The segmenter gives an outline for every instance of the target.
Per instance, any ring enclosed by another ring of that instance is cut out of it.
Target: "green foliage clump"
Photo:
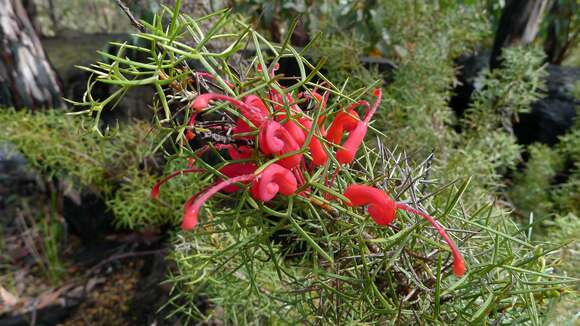
[[[439,174],[445,181],[448,175],[457,175],[452,171],[461,167],[461,173],[474,177],[474,183],[480,191],[473,190],[472,195],[479,197],[485,194],[496,194],[505,187],[502,181],[503,176],[514,169],[520,160],[521,148],[516,143],[512,128],[512,123],[517,117],[519,112],[528,112],[533,102],[540,98],[545,73],[541,63],[543,57],[539,52],[525,49],[511,49],[504,51],[504,58],[505,62],[501,68],[485,74],[482,81],[480,90],[474,93],[472,103],[459,122],[461,132],[451,148],[447,149]]]
[[[55,176],[66,174],[82,185],[94,187],[100,192],[107,193],[111,192],[111,182],[113,178],[121,179],[137,173],[138,164],[146,156],[149,149],[144,145],[146,128],[143,124],[137,124],[123,131],[123,134],[113,131],[103,139],[96,138],[93,134],[83,130],[82,120],[73,116],[68,117],[61,111],[51,111],[35,114],[29,112],[8,109],[0,111],[0,121],[3,127],[0,133],[0,139],[13,142],[27,158],[32,166]]]
[[[551,148],[541,145],[532,145],[529,150],[529,159],[526,163],[524,169],[516,174],[514,180],[514,185],[510,192],[510,197],[524,216],[534,213],[538,217],[544,217],[548,215],[565,216],[569,214],[577,217],[580,216],[580,208],[578,204],[580,200],[580,124],[576,123],[575,128],[562,137],[555,148]]]
[[[54,176],[61,180],[65,180],[78,190],[90,190],[107,202],[109,207],[115,215],[117,225],[130,228],[147,227],[176,222],[175,206],[152,204],[148,193],[157,178],[154,166],[147,166],[147,161],[151,165],[157,164],[151,154],[159,139],[148,124],[141,122],[135,122],[108,130],[103,137],[96,137],[94,132],[87,131],[84,126],[85,119],[75,116],[68,116],[65,112],[53,110],[36,113],[6,109],[0,111],[0,124],[4,127],[0,131],[0,140],[14,143],[28,160],[32,167],[43,172],[50,177]],[[169,192],[166,200],[175,197],[174,201],[184,200],[186,194],[181,191],[197,183],[180,184],[176,182],[171,187],[175,190],[179,187],[180,191]]]
[[[455,70],[453,61],[460,53],[464,53],[486,34],[482,32],[487,22],[472,8],[463,8],[459,11],[452,7],[440,8],[433,4],[421,4],[404,1],[396,1],[384,6],[383,24],[392,32],[392,57],[398,58],[398,67],[393,78],[393,82],[387,86],[387,100],[377,127],[382,131],[395,143],[417,153],[418,157],[426,156],[434,151],[440,155],[447,156],[446,149],[457,136],[451,126],[454,121],[454,115],[448,105],[455,80]]]
[[[328,169],[306,175],[311,195],[279,198],[266,204],[255,201],[246,189],[230,194],[217,194],[203,208],[199,227],[192,232],[176,234],[172,256],[176,266],[169,279],[174,286],[173,297],[167,305],[189,322],[218,320],[228,324],[293,323],[412,323],[418,320],[433,323],[486,323],[500,319],[505,322],[539,325],[546,316],[547,304],[573,279],[555,274],[554,261],[548,256],[559,247],[551,244],[532,244],[525,229],[517,226],[506,211],[490,203],[487,197],[473,198],[468,180],[450,169],[447,184],[431,180],[431,160],[422,160],[434,147],[444,154],[438,165],[446,164],[445,158],[452,155],[458,135],[451,131],[452,113],[447,105],[453,80],[452,55],[468,43],[443,43],[460,47],[440,49],[448,27],[423,28],[417,42],[401,60],[394,84],[388,87],[385,105],[380,110],[389,112],[375,122],[389,137],[379,136],[375,144],[363,147],[356,163],[338,173],[330,192],[324,182]],[[222,12],[196,20],[165,8],[161,15],[171,16],[169,28],[163,27],[159,16],[141,37],[155,42],[156,47],[141,50],[150,54],[152,65],[128,61],[121,54],[110,57],[112,63],[99,63],[91,68],[97,77],[95,81],[118,85],[120,94],[134,86],[149,84],[158,90],[160,128],[180,147],[172,157],[194,159],[195,151],[180,142],[187,127],[187,114],[183,118],[175,113],[189,106],[199,93],[185,82],[194,72],[179,67],[184,58],[197,61],[216,77],[213,82],[226,93],[242,98],[248,94],[258,94],[269,86],[268,73],[256,78],[248,73],[256,63],[276,62],[283,56],[295,57],[300,66],[315,69],[310,75],[302,73],[295,84],[283,93],[314,86],[309,80],[315,75],[326,82],[336,100],[328,105],[334,109],[367,93],[372,84],[349,92],[349,79],[339,80],[341,87],[337,87],[287,44],[273,44],[249,27]],[[346,186],[354,182],[379,185],[395,198],[430,212],[446,225],[467,259],[468,274],[459,279],[451,274],[447,247],[431,237],[432,229],[401,212],[389,228],[379,227],[366,216],[333,201],[322,200],[321,192],[340,197]],[[236,74],[231,68],[239,45],[247,42],[256,50],[256,56]],[[233,37],[232,46],[220,53],[210,52],[203,43]],[[105,106],[118,100],[112,97],[104,102],[90,101],[82,104],[98,114]],[[197,23],[215,18],[216,24],[206,35]],[[509,134],[499,133],[489,144],[495,146],[509,140]],[[509,164],[500,157],[485,157],[497,166]],[[186,36],[202,44],[194,48],[186,44]],[[220,166],[195,158],[209,170]],[[516,98],[508,104],[518,109],[523,100]],[[440,31],[441,39],[431,40],[431,31]],[[498,94],[503,85],[490,90],[489,97]],[[484,140],[479,147],[481,154],[488,153]],[[426,7],[419,12],[426,17],[432,13]],[[271,57],[266,57],[261,48],[269,48]],[[406,150],[393,150],[400,141]],[[443,16],[455,21],[450,10]],[[407,147],[414,150],[412,158],[408,155]],[[226,111],[227,106],[220,104],[215,107]],[[497,121],[491,120],[488,125],[497,127]],[[223,79],[234,82],[231,88]]]
[[[200,190],[205,183],[195,175],[187,175],[173,181],[165,186],[162,191],[162,198],[155,201],[152,200],[150,195],[151,187],[159,180],[159,175],[142,173],[129,182],[121,184],[114,194],[107,199],[107,203],[116,219],[116,223],[120,226],[132,229],[143,227],[148,227],[166,224],[173,225],[177,225],[181,222],[182,210],[182,205],[190,195]],[[163,167],[164,174],[168,174],[178,169],[179,165],[174,162],[170,162]]]
[[[178,267],[170,278],[176,284],[173,300],[169,303],[180,315],[197,320],[218,319],[229,324],[278,323],[375,323],[412,322],[418,319],[425,322],[455,324],[482,323],[500,318],[506,322],[540,324],[547,311],[547,303],[558,296],[563,284],[574,280],[554,275],[554,262],[546,258],[558,245],[532,245],[526,233],[513,222],[507,212],[485,203],[467,208],[462,196],[469,191],[468,182],[450,186],[449,197],[421,192],[426,165],[413,166],[401,161],[400,156],[385,149],[385,161],[370,153],[368,163],[361,163],[367,177],[355,172],[349,178],[373,180],[389,170],[388,192],[400,194],[403,201],[420,200],[427,211],[433,212],[441,222],[452,226],[454,237],[459,239],[461,250],[468,259],[468,274],[460,280],[447,273],[446,248],[429,236],[425,225],[404,214],[399,214],[391,228],[381,228],[364,217],[342,210],[337,217],[322,209],[312,210],[305,209],[312,204],[297,197],[287,211],[276,215],[246,207],[247,194],[236,202],[226,196],[214,201],[208,211],[208,222],[193,233],[178,234],[172,255]],[[193,303],[208,300],[209,307],[201,308]]]
[[[510,196],[524,216],[528,216],[532,211],[536,217],[543,217],[553,210],[555,204],[552,200],[550,188],[553,179],[561,168],[562,164],[560,157],[556,152],[547,146],[538,144],[528,147],[530,159],[526,164],[525,170],[516,174],[514,181],[514,185],[510,190]]]
[[[403,0],[385,3],[383,24],[391,30],[398,69],[386,91],[380,117],[373,123],[378,135],[375,144],[362,147],[357,161],[339,173],[330,192],[325,184],[328,168],[307,176],[310,195],[276,199],[266,204],[255,201],[246,189],[230,194],[218,193],[203,208],[199,227],[193,232],[175,234],[171,256],[175,266],[169,278],[174,288],[168,306],[187,322],[216,320],[230,324],[336,323],[369,324],[407,323],[482,324],[495,322],[540,325],[547,317],[548,305],[575,279],[557,274],[558,260],[551,258],[561,244],[532,242],[528,226],[520,227],[506,210],[489,200],[501,173],[513,167],[518,149],[504,124],[528,106],[536,91],[540,74],[532,53],[522,63],[488,75],[474,105],[460,123],[464,130],[460,134],[451,128],[455,120],[448,103],[454,81],[453,58],[480,37],[482,23],[475,11],[457,11],[457,7],[412,3]],[[166,8],[137,36],[152,43],[150,48],[117,43],[118,53],[86,69],[94,73],[83,107],[97,116],[115,103],[132,87],[147,85],[156,88],[157,133],[135,132],[147,139],[141,150],[163,149],[168,163],[162,168],[167,173],[184,166],[188,157],[212,171],[223,162],[206,162],[195,155],[195,149],[182,141],[188,125],[191,104],[201,89],[194,86],[193,60],[214,75],[208,88],[241,97],[266,91],[272,82],[266,69],[258,77],[250,73],[258,64],[275,63],[282,57],[295,57],[302,73],[285,93],[320,86],[311,82],[314,75],[324,81],[335,99],[329,106],[333,111],[365,95],[374,84],[363,81],[374,74],[349,78],[351,72],[365,72],[351,59],[360,52],[353,46],[352,56],[330,61],[329,69],[337,80],[330,80],[285,41],[280,45],[269,42],[246,24],[222,11],[196,20]],[[213,177],[180,176],[164,186],[159,201],[149,201],[149,189],[155,177],[136,168],[127,168],[126,181],[107,200],[120,223],[134,227],[179,219],[183,200],[212,181]],[[322,192],[337,197],[353,182],[378,185],[396,199],[428,211],[446,226],[467,260],[468,273],[460,279],[451,274],[448,248],[435,238],[433,230],[412,216],[400,212],[389,228],[379,227],[364,213],[324,199]],[[57,160],[46,161],[57,171],[69,170],[86,184],[100,184],[105,170],[76,169],[70,162],[59,166]],[[107,142],[86,143],[108,148],[95,165],[115,164],[129,143],[118,147],[105,135]],[[117,91],[104,101],[90,97],[91,86],[100,82],[117,86]],[[147,62],[136,62],[123,55],[129,47],[149,56]],[[237,51],[251,43],[257,55],[240,63]],[[215,53],[204,46],[215,41],[225,41],[232,45]],[[489,133],[472,122],[479,120],[488,128],[501,130]],[[205,33],[199,25],[208,21],[216,24]],[[423,160],[435,151],[436,160]],[[226,105],[218,104],[215,109],[229,110]],[[477,27],[461,33],[470,23]],[[27,146],[29,153],[37,153],[32,145]],[[304,67],[314,70],[306,75]],[[330,40],[329,50],[337,42]]]

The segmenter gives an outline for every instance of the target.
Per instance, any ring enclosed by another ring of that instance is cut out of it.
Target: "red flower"
[[[352,207],[367,206],[368,212],[369,214],[378,225],[389,225],[394,220],[396,212],[396,202],[389,198],[389,196],[382,190],[367,185],[351,184],[346,190],[344,194],[350,201],[347,205]]]
[[[297,188],[297,181],[291,171],[277,164],[271,164],[257,176],[252,173],[248,174],[238,175],[229,179],[220,181],[206,190],[194,195],[188,200],[184,206],[184,215],[181,229],[190,230],[196,227],[200,210],[204,203],[216,193],[220,191],[225,191],[235,183],[246,183],[253,181],[251,189],[251,193],[254,198],[265,202],[274,198],[278,192],[284,195],[288,196],[294,193]],[[250,171],[252,167],[248,164],[247,169]],[[237,167],[241,170],[241,166]]]
[[[278,122],[272,120],[268,120],[260,126],[259,139],[259,147],[263,154],[279,156],[289,152],[295,151],[299,149],[299,145],[297,143],[287,130]],[[287,168],[293,168],[297,166],[302,158],[302,154],[296,154],[280,160],[279,164]]]
[[[344,196],[351,200],[347,205],[355,207],[367,205],[369,214],[375,221],[378,225],[388,225],[394,220],[397,209],[405,210],[410,213],[421,217],[430,222],[444,239],[450,247],[454,258],[453,267],[453,271],[456,276],[462,276],[465,272],[465,264],[461,255],[456,245],[449,237],[439,223],[430,216],[403,203],[398,203],[393,200],[383,191],[367,185],[352,184],[346,190]]]
[[[342,111],[337,114],[328,130],[327,135],[327,139],[331,142],[335,144],[340,144],[341,141],[345,132],[350,132],[355,129],[356,125],[360,120],[358,113],[355,110],[356,107],[361,106],[366,106],[367,109],[370,109],[370,104],[366,101],[359,101],[359,102],[352,104],[346,111]]]
[[[266,202],[274,198],[278,192],[286,196],[293,194],[297,188],[297,182],[296,178],[290,170],[278,164],[271,164],[258,176],[253,181],[251,192],[252,196],[256,199]]]
[[[195,112],[199,112],[208,106],[211,100],[220,100],[228,102],[237,107],[242,115],[246,118],[258,129],[264,121],[266,121],[269,115],[269,111],[261,100],[255,96],[250,96],[244,100],[245,102],[240,101],[225,95],[214,93],[205,93],[207,94],[202,94],[197,97],[192,105]]]
[[[376,111],[381,100],[382,96],[382,90],[378,88],[374,90],[373,95],[377,98],[371,109],[367,112],[363,121],[358,121],[354,129],[350,132],[346,141],[341,149],[337,151],[337,160],[342,164],[347,164],[351,163],[364,139],[365,136],[368,129],[368,124],[370,120]]]

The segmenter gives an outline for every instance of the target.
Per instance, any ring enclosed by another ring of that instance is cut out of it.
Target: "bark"
[[[490,60],[490,69],[494,69],[500,66],[501,62],[501,53],[503,49],[509,47],[526,45],[532,42],[537,34],[547,0],[509,0],[502,12],[497,32],[495,37],[493,49]]]
[[[50,64],[33,26],[20,0],[0,0],[0,106],[7,106],[19,108],[38,108],[62,106],[61,91],[57,76]]]
[[[555,0],[548,15],[549,23],[547,30],[547,36],[544,45],[544,49],[547,56],[546,60],[550,63],[559,65],[567,56],[569,52],[577,43],[580,38],[580,27],[577,22],[578,18],[576,17],[578,8],[580,7],[580,3],[573,1],[561,1]]]

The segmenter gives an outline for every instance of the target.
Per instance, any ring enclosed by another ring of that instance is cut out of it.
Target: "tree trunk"
[[[34,108],[55,107],[62,106],[61,91],[57,77],[48,60],[33,26],[20,0],[0,0],[0,106],[7,106],[19,108]]]
[[[560,65],[580,39],[580,25],[577,20],[577,12],[580,7],[580,2],[575,2],[578,0],[566,1],[561,1],[555,0],[551,8],[548,17],[549,24],[547,31],[547,36],[544,45],[544,49],[547,56],[546,60],[550,63]]]
[[[531,43],[534,39],[537,33],[542,18],[542,14],[548,0],[509,0],[503,10],[495,37],[493,49],[490,60],[490,69],[494,69],[499,67],[501,63],[501,53],[503,49],[508,47],[525,45]]]

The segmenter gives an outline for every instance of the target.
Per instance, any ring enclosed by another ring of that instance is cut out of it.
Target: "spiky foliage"
[[[434,323],[484,323],[494,321],[540,325],[545,315],[547,301],[574,279],[556,275],[550,254],[558,248],[558,244],[532,243],[527,232],[512,221],[508,213],[483,197],[466,196],[471,190],[468,177],[442,184],[430,179],[431,160],[416,159],[435,148],[447,148],[447,142],[457,137],[445,127],[452,119],[446,104],[452,82],[451,51],[440,53],[436,41],[427,37],[433,29],[426,26],[420,34],[427,44],[415,43],[421,51],[412,48],[388,90],[388,114],[380,121],[391,137],[382,136],[361,150],[355,164],[339,173],[331,190],[323,182],[327,169],[306,177],[312,189],[311,196],[294,196],[278,199],[265,205],[255,202],[247,191],[216,195],[204,208],[200,227],[193,232],[176,234],[173,256],[176,266],[170,278],[174,296],[167,306],[188,321],[217,319],[230,324],[296,323],[413,323],[419,320]],[[311,75],[301,72],[294,86],[281,92],[315,88],[309,81],[313,76],[326,81],[333,96],[332,111],[365,94],[372,85],[351,89],[348,82],[333,84],[287,43],[273,45],[248,26],[224,12],[195,20],[166,8],[140,37],[153,42],[151,48],[138,48],[150,56],[147,63],[134,62],[121,54],[110,57],[112,63],[100,63],[92,68],[99,82],[119,85],[119,93],[103,102],[86,97],[89,110],[98,113],[130,87],[147,84],[157,88],[161,128],[166,134],[167,146],[176,148],[169,157],[184,158],[192,156],[192,148],[181,140],[187,126],[189,107],[200,91],[189,83],[195,79],[194,62],[216,76],[215,86],[227,94],[241,97],[248,94],[258,94],[272,83],[267,73],[255,73],[255,64],[276,63],[282,55],[295,58],[299,66],[314,69]],[[324,192],[340,197],[344,187],[354,181],[378,185],[399,200],[406,201],[433,214],[447,226],[467,257],[469,273],[460,280],[451,275],[446,247],[431,236],[432,229],[401,212],[390,228],[377,227],[365,214],[324,199]],[[232,45],[222,52],[211,52],[203,45],[216,40],[229,40]],[[247,43],[256,51],[256,56],[242,62],[236,53],[240,45]],[[214,28],[204,32],[198,24],[209,19],[215,21]],[[398,141],[415,151],[411,157],[406,150],[395,150]],[[199,182],[195,177],[182,176],[182,182]],[[440,37],[449,36],[444,27],[439,27]],[[448,179],[462,174],[449,172]],[[450,11],[441,17],[453,18]],[[421,14],[432,14],[426,7]],[[216,105],[216,111],[228,106]],[[486,188],[478,180],[476,187]],[[442,158],[437,165],[446,166]]]
[[[68,116],[62,111],[49,111],[42,113],[35,113],[5,109],[0,112],[0,121],[3,127],[0,131],[0,140],[12,142],[26,157],[32,168],[39,170],[49,177],[54,176],[80,190],[87,189],[99,196],[109,204],[109,208],[115,213],[117,225],[124,227],[136,228],[177,222],[175,203],[183,201],[187,198],[185,194],[175,191],[177,198],[164,200],[165,205],[151,203],[148,199],[149,188],[154,184],[156,177],[156,161],[152,156],[153,150],[160,140],[157,133],[147,123],[137,122],[111,129],[102,137],[95,137],[95,133],[91,132],[85,128],[86,120],[80,117]],[[177,190],[190,186],[176,182],[167,188]]]
[[[382,181],[393,194],[400,194],[400,199],[418,202],[445,223],[451,225],[463,251],[468,256],[470,273],[460,280],[445,272],[449,263],[440,244],[429,236],[424,224],[401,214],[391,229],[377,227],[366,218],[346,211],[334,216],[321,209],[309,210],[310,203],[295,202],[288,211],[277,216],[245,209],[242,201],[226,211],[217,209],[215,205],[230,206],[228,199],[214,201],[210,222],[197,232],[179,235],[173,256],[179,266],[171,278],[176,282],[175,296],[171,304],[177,307],[177,312],[195,319],[220,319],[232,324],[344,322],[348,323],[431,322],[458,323],[478,323],[498,318],[501,310],[502,320],[539,324],[545,312],[545,303],[561,290],[561,285],[573,279],[552,275],[553,267],[542,258],[557,248],[550,246],[532,245],[506,212],[487,203],[467,210],[461,196],[469,190],[468,182],[447,185],[449,196],[438,196],[425,190],[433,188],[426,176],[428,162],[411,166],[403,153],[392,153],[384,148],[378,155],[369,151],[359,165],[340,182],[347,182],[352,177],[369,181],[386,178]],[[202,309],[186,302],[208,300],[209,307]]]

